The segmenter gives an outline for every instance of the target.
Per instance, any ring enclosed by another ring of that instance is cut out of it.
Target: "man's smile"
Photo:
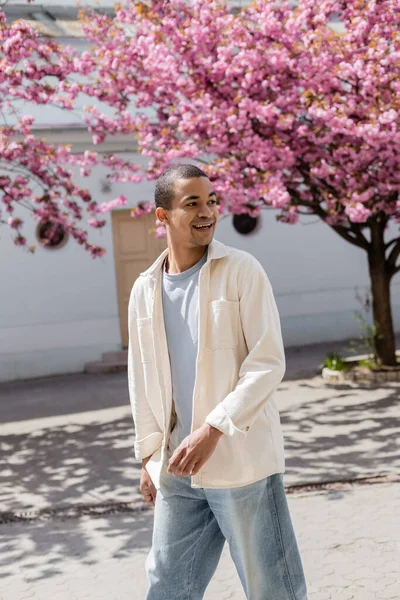
[[[197,230],[207,230],[211,229],[214,224],[215,223],[206,223],[208,224],[203,224],[193,225],[193,227]]]

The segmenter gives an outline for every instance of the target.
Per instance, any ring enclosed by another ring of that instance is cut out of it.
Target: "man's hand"
[[[156,498],[156,489],[153,483],[149,474],[146,469],[146,465],[148,461],[151,457],[150,456],[142,460],[142,466],[140,484],[140,490],[146,503],[150,506],[154,506]]]
[[[174,452],[169,461],[167,472],[175,475],[173,476],[182,476],[195,475],[212,455],[217,445],[218,441],[223,434],[222,432],[206,423],[201,426],[184,439]]]

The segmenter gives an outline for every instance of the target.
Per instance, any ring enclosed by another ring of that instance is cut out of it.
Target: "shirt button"
[[[247,431],[250,429],[248,425],[245,429]]]

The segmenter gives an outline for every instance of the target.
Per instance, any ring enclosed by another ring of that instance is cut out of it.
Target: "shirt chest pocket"
[[[239,319],[239,302],[224,300],[213,301],[208,303],[207,327],[206,334],[206,346],[212,350],[221,349],[228,349],[237,347],[238,343]]]
[[[152,328],[152,317],[147,317],[145,318],[137,319],[137,324],[138,338],[140,350],[142,361],[144,363],[153,361],[154,357],[153,335]]]

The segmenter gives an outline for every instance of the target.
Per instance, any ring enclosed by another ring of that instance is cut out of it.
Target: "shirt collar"
[[[208,252],[206,264],[212,260],[221,258],[228,255],[227,247],[222,243],[214,239],[213,240],[208,247]],[[161,276],[163,262],[169,251],[168,247],[145,272],[140,273],[141,276],[146,277],[156,277]]]

